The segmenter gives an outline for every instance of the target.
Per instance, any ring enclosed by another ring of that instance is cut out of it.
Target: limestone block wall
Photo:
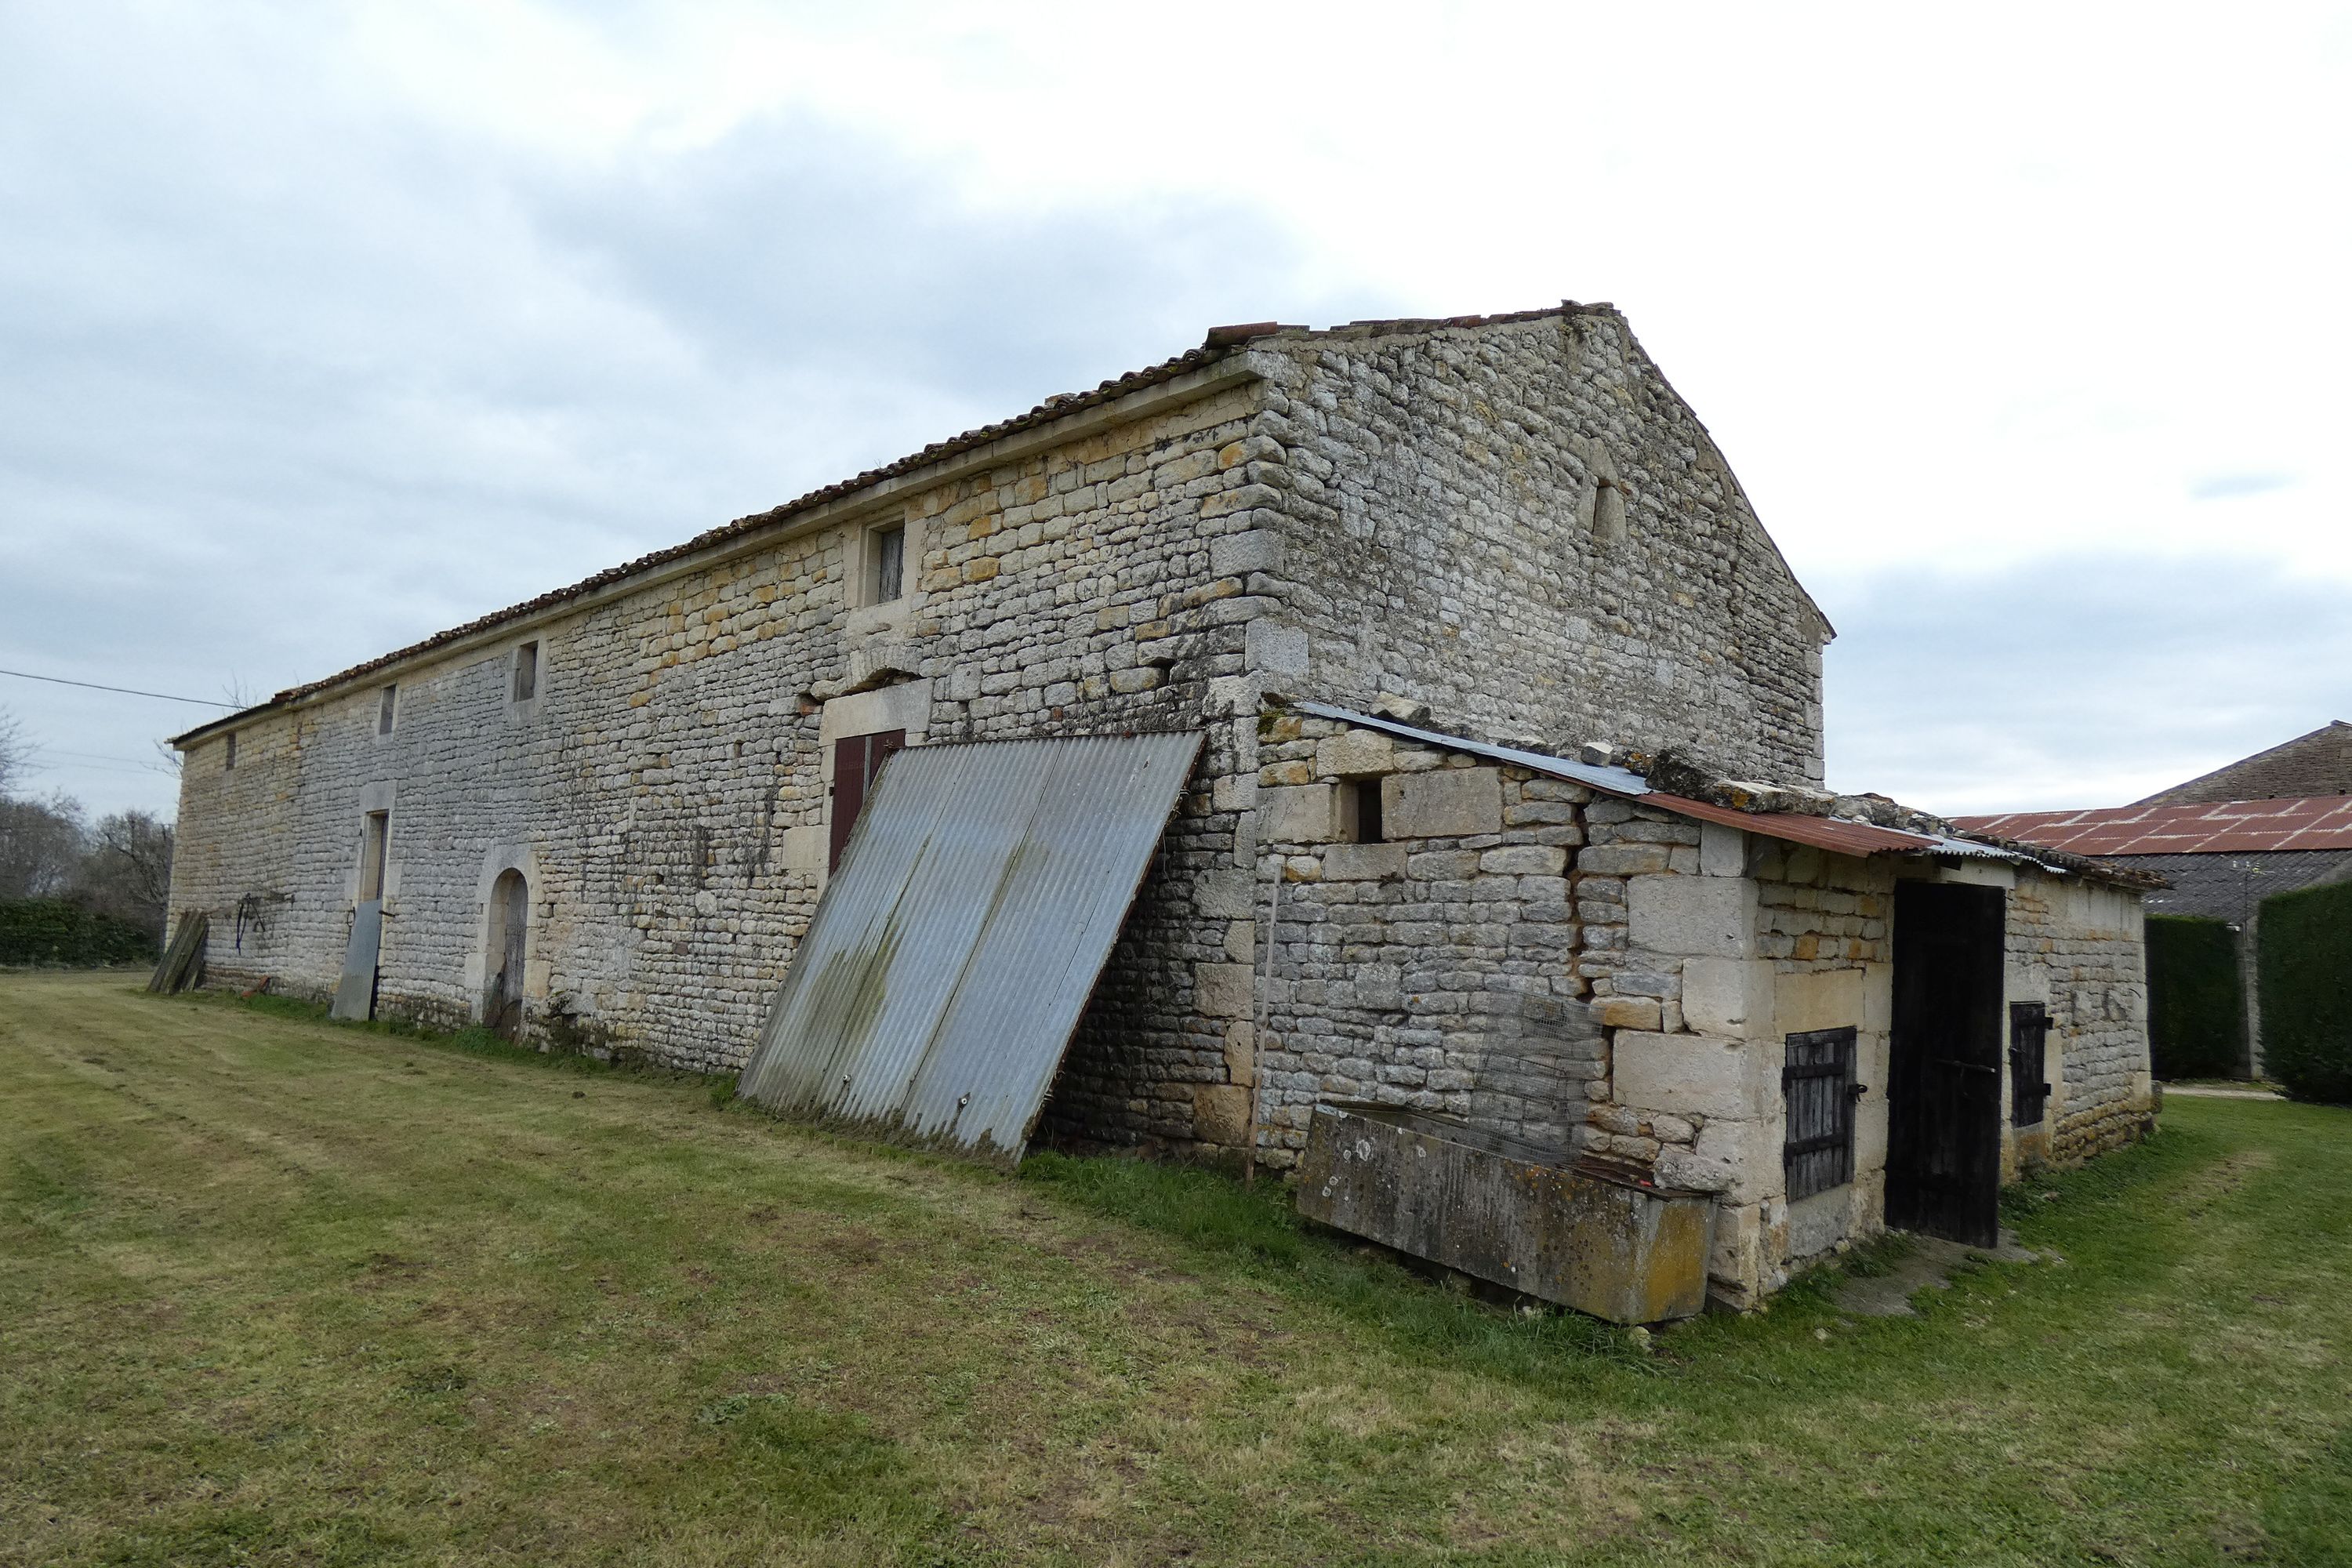
[[[1706,431],[1639,348],[1621,316],[1606,309],[1480,327],[1366,328],[1259,340],[1252,358],[1269,380],[1265,412],[1251,427],[1266,443],[1263,503],[1282,520],[1283,556],[1268,581],[1286,584],[1284,621],[1264,627],[1266,672],[1281,689],[1362,708],[1382,691],[1416,698],[1472,732],[1570,745],[1596,739],[1647,750],[1688,746],[1733,774],[1818,784],[1822,773],[1821,653],[1828,628],[1768,537]]]
[[[1258,1060],[1263,1162],[1278,1167],[1295,1163],[1316,1103],[1360,1099],[1471,1116],[1486,1127],[1571,1152],[1583,1144],[1588,1087],[1605,1080],[1604,1048],[1571,967],[1576,925],[1566,870],[1582,833],[1579,815],[1590,794],[1579,786],[1324,721],[1272,711],[1263,719],[1256,811],[1265,876],[1256,889],[1268,1029]],[[1352,842],[1346,791],[1362,786],[1379,793],[1383,841]],[[1255,1044],[1255,1021],[1242,1015],[1253,976],[1238,963],[1232,971],[1236,1066],[1245,1068]]]
[[[1202,1026],[1194,972],[1248,939],[1194,883],[1213,870],[1247,877],[1252,857],[1227,779],[1254,762],[1255,716],[1229,710],[1258,601],[1212,559],[1255,525],[1237,445],[1255,405],[1245,384],[900,496],[887,512],[768,539],[679,576],[550,609],[362,682],[238,721],[238,767],[221,773],[217,734],[193,746],[184,783],[174,909],[212,912],[215,973],[320,995],[332,986],[349,929],[365,813],[391,816],[380,998],[385,1009],[455,1023],[480,1015],[488,886],[509,866],[530,878],[529,1015],[532,1030],[707,1070],[740,1064],[807,921],[824,878],[830,753],[845,736],[904,727],[914,741],[1205,727],[1204,760],[1082,1031],[1057,1096],[1060,1113],[1105,1138],[1191,1140],[1199,1089],[1228,1089],[1223,1022]],[[877,521],[907,528],[909,591],[895,605],[865,602],[866,531]],[[514,663],[521,643],[539,645],[536,695],[514,701]],[[223,944],[239,907],[267,910],[240,948]],[[398,685],[394,731],[378,734],[382,685]]]
[[[2008,1000],[2044,1002],[2053,1022],[2045,1045],[2045,1080],[2053,1086],[2045,1121],[2034,1129],[2008,1128],[2004,1150],[2004,1179],[2041,1163],[2068,1166],[2143,1137],[2155,1127],[2153,1076],[2148,1050],[2143,904],[2137,890],[2076,879],[2021,872],[2008,900]],[[2009,1103],[2008,1058],[2004,1050],[2004,1107]]]

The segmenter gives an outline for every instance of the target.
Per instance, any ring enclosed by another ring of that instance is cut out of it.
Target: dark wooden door
[[[1889,1088],[1886,1222],[1893,1226],[1986,1247],[1997,1243],[2001,1079],[2001,1011],[2004,962],[2004,896],[2000,889],[1903,881],[1896,886],[1894,934],[1894,1003]]]
[[[835,743],[835,753],[828,869],[837,869],[857,818],[885,761],[906,745],[906,731],[898,730],[842,738]]]

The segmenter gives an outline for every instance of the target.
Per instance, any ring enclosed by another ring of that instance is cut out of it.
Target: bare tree
[[[45,802],[23,798],[0,799],[0,899],[52,898],[63,896],[77,885],[88,843],[83,808],[72,798],[58,795]]]
[[[5,710],[0,710],[0,800],[13,796],[15,784],[28,762],[28,744],[24,739],[20,723]]]
[[[88,834],[88,848],[78,876],[75,899],[88,907],[139,925],[162,936],[168,916],[173,837],[173,826],[144,811],[128,810],[102,817]]]

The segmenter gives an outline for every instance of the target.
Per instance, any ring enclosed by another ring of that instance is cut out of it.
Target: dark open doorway
[[[1996,888],[1904,881],[1896,886],[1894,934],[1894,981],[1885,1212],[1888,1226],[1986,1247],[1997,1243],[2000,1134],[2000,1063],[2004,954],[2004,894]]]
[[[509,868],[501,872],[494,883],[490,900],[487,958],[491,973],[484,1005],[485,1022],[494,1032],[510,1038],[518,1037],[522,1026],[529,897],[527,880],[520,870]]]

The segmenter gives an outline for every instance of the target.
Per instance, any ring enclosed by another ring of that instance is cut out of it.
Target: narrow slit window
[[[394,732],[395,720],[397,684],[389,684],[382,689],[378,719],[378,735],[388,735]]]
[[[364,819],[362,854],[358,890],[358,902],[364,903],[379,900],[383,896],[388,840],[388,812],[378,811],[367,814]]]
[[[2010,1066],[2012,1096],[2011,1124],[2020,1127],[2036,1126],[2045,1120],[2052,1087],[2045,1078],[2045,1044],[2051,1023],[2045,1004],[2036,1002],[2011,1003],[2011,1036]]]
[[[1853,1180],[1855,1121],[1854,1107],[1866,1087],[1855,1082],[1857,1028],[1847,1026],[1787,1035],[1782,1079],[1785,1108],[1784,1173],[1787,1197],[1790,1203],[1847,1184]]]
[[[903,594],[905,540],[905,529],[903,525],[876,530],[870,537],[872,563],[872,603],[886,604],[900,598]]]
[[[539,671],[540,645],[536,640],[519,645],[515,654],[513,674],[513,700],[517,702],[528,701],[535,698]]]
[[[230,731],[225,737],[224,772],[236,767],[237,750],[237,737],[235,731]]]
[[[1381,780],[1373,778],[1347,781],[1341,784],[1341,819],[1342,837],[1348,842],[1372,844],[1385,842],[1381,796]]]

